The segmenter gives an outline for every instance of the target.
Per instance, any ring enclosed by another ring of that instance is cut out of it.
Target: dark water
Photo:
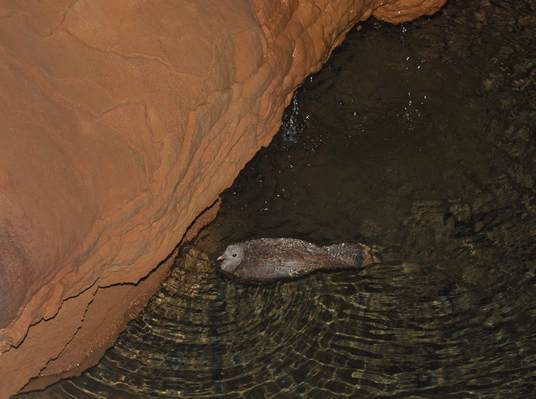
[[[398,27],[370,20],[352,32],[320,73],[308,79],[287,111],[282,129],[269,148],[261,150],[224,194],[222,208],[216,222],[204,229],[192,247],[184,249],[171,276],[143,313],[133,321],[99,364],[78,378],[56,384],[45,391],[19,396],[23,398],[169,398],[174,397],[273,398],[464,398],[469,397],[536,398],[536,1],[501,1],[450,1],[440,13]],[[214,260],[228,244],[258,237],[296,237],[323,245],[338,242],[362,242],[372,246],[379,263],[364,270],[315,275],[280,286],[249,287],[220,278]]]

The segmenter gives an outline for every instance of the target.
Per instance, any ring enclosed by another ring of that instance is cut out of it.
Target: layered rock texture
[[[282,113],[292,94],[306,76],[318,70],[354,23],[371,15],[396,23],[437,11],[446,0],[304,0],[140,1],[118,0],[8,0],[0,3],[0,354],[0,397],[43,387],[62,378],[76,375],[96,362],[128,322],[141,310],[168,272],[174,249],[194,220],[213,203],[260,147],[268,144],[279,127]],[[216,208],[200,219],[208,222]]]

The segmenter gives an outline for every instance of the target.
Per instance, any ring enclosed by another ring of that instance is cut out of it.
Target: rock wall
[[[374,0],[225,0],[216,2],[175,0],[163,2],[116,0],[10,0],[0,3],[0,261],[0,397],[6,397],[22,389],[37,389],[82,371],[96,362],[131,318],[140,311],[166,275],[173,258],[169,257],[195,218],[216,200],[260,147],[267,145],[278,129],[284,107],[306,76],[320,69],[334,47],[338,45],[355,22],[373,15],[388,21],[401,22],[437,11],[446,0],[405,0],[385,2]]]

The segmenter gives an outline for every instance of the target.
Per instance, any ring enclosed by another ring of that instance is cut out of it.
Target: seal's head
[[[235,244],[227,247],[223,254],[216,260],[223,260],[220,266],[222,270],[226,272],[231,273],[236,270],[236,269],[243,259],[244,255],[244,251],[241,245]]]

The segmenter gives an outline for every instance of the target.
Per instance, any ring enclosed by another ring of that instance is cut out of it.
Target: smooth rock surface
[[[173,259],[168,258],[194,219],[212,204],[260,147],[268,144],[279,127],[283,110],[297,86],[310,74],[318,70],[355,22],[373,15],[388,21],[400,22],[436,11],[446,0],[385,2],[373,1],[223,1],[169,2],[82,0],[12,1],[0,3],[0,301],[0,397],[6,397],[24,388],[35,389],[76,374],[95,363],[130,318],[134,317],[157,289]]]

